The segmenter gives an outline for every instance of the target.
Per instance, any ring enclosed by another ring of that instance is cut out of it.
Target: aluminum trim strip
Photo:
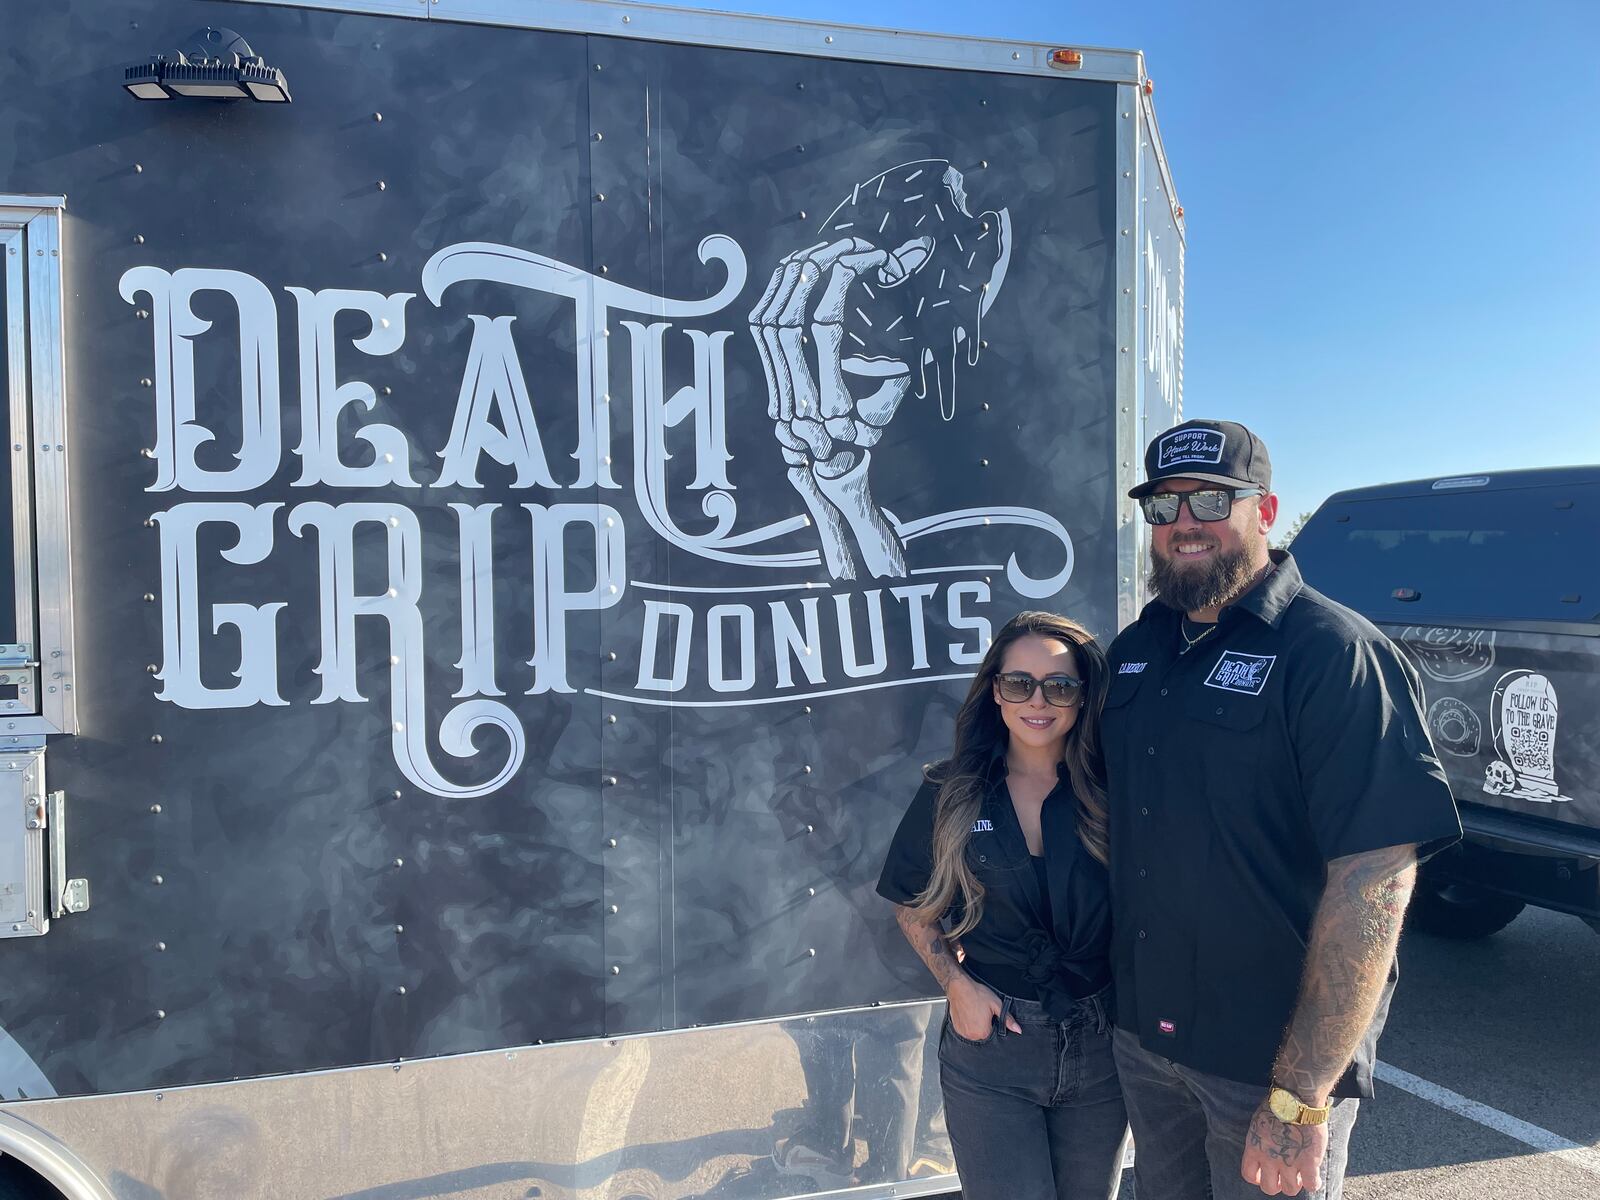
[[[1116,251],[1116,324],[1117,354],[1116,379],[1116,459],[1115,463],[1118,564],[1118,629],[1124,628],[1137,617],[1143,582],[1140,549],[1143,531],[1135,503],[1125,495],[1135,484],[1142,459],[1140,432],[1143,427],[1138,369],[1139,325],[1135,293],[1143,226],[1139,198],[1139,132],[1137,87],[1126,84],[1117,87],[1118,120],[1116,197],[1118,240]]]
[[[19,227],[0,238],[0,258],[4,259],[1,302],[7,332],[5,374],[9,423],[6,444],[15,448],[4,452],[11,455],[14,580],[16,625],[11,634],[12,643],[34,647],[35,637],[31,457],[24,448],[30,443],[25,267],[26,237]],[[38,693],[35,689],[28,712],[37,712]],[[11,214],[0,211],[0,220]]]
[[[1181,239],[1186,243],[1186,232],[1183,219],[1180,215],[1177,194],[1155,113],[1153,101],[1150,96],[1141,94],[1141,123],[1150,141],[1154,156],[1158,164],[1174,222]]]
[[[284,6],[385,15],[419,16],[464,23],[599,35],[927,67],[1035,75],[1104,82],[1135,82],[1143,76],[1139,52],[1059,43],[1048,44],[912,32],[785,18],[776,18],[655,5],[606,3],[600,0],[435,0],[425,6],[408,0],[242,0],[246,3],[276,3]],[[1048,65],[1051,51],[1067,44],[1084,55],[1083,67],[1066,72]]]
[[[34,438],[30,444],[34,461],[37,539],[36,543],[41,714],[63,733],[77,733],[73,651],[69,495],[65,394],[60,212],[52,212],[35,217],[27,226],[30,373]]]
[[[64,209],[66,202],[65,196],[55,195],[40,195],[0,193],[0,208],[13,208],[37,210],[53,209],[57,210]],[[4,217],[0,215],[0,221],[5,221]]]

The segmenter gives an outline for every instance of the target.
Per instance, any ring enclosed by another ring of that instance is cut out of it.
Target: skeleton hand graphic
[[[873,498],[868,476],[872,451],[916,381],[919,400],[930,391],[929,366],[946,420],[953,414],[955,361],[964,342],[969,362],[976,363],[978,324],[997,290],[1009,256],[1009,224],[1005,212],[970,215],[960,173],[940,159],[900,166],[858,185],[824,224],[832,239],[788,255],[779,263],[748,319],[768,388],[768,411],[791,480],[818,530],[825,564],[833,578],[856,579],[860,564],[874,577],[900,577],[908,573],[901,539]]]

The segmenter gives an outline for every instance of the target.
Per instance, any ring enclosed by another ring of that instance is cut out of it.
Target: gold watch
[[[1327,1122],[1331,1112],[1332,1104],[1316,1107],[1304,1104],[1297,1096],[1283,1088],[1273,1086],[1269,1092],[1268,1107],[1275,1117],[1288,1124],[1299,1125],[1319,1125]]]

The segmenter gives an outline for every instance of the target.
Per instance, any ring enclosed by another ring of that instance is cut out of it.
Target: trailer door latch
[[[46,800],[48,838],[49,872],[52,917],[58,919],[66,915],[84,912],[90,908],[89,881],[84,877],[68,878],[66,858],[66,797],[64,791],[50,792]]]

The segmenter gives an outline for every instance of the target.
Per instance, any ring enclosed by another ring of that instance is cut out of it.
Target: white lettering
[[[567,680],[566,626],[570,612],[607,609],[619,602],[625,582],[622,574],[627,557],[621,515],[607,505],[561,504],[548,506],[525,504],[533,525],[533,579],[534,655],[527,663],[534,668],[534,680],[526,695],[576,691]],[[592,531],[595,578],[594,586],[578,592],[567,589],[566,529],[570,526],[586,526]]]
[[[924,601],[933,597],[937,590],[937,584],[901,585],[890,589],[893,596],[906,603],[913,653],[912,669],[919,670],[929,668],[923,606]]]
[[[222,551],[223,559],[241,565],[261,564],[273,550],[273,518],[281,503],[262,504],[189,502],[154,516],[160,531],[163,597],[163,662],[155,677],[164,685],[157,698],[190,709],[244,708],[255,704],[286,705],[278,693],[276,619],[284,601],[257,606],[221,602],[212,608],[212,634],[219,634],[225,625],[237,629],[240,640],[239,684],[229,688],[209,688],[202,684],[200,667],[197,532],[203,524],[229,524],[238,534],[233,547]]]
[[[881,674],[887,667],[887,658],[884,635],[881,589],[871,589],[861,594],[867,613],[869,637],[869,659],[863,663],[858,656],[849,594],[834,595],[839,627],[839,639],[843,670],[850,678],[864,678]]]
[[[786,603],[774,601],[768,603],[771,613],[778,689],[795,687],[792,666],[798,664],[809,682],[814,685],[825,683],[821,654],[815,652],[820,646],[818,598],[808,597],[800,601],[804,627],[803,635]]]
[[[505,695],[495,684],[494,669],[495,643],[493,590],[494,586],[494,566],[492,532],[493,514],[501,505],[494,503],[475,506],[452,502],[449,507],[457,513],[460,526],[461,658],[455,665],[463,673],[461,686],[454,698],[462,699],[480,695],[499,696]]]
[[[418,603],[421,591],[421,533],[414,513],[402,506],[382,503],[351,503],[334,506],[320,501],[298,505],[289,515],[289,531],[301,537],[308,526],[317,529],[320,570],[323,651],[316,672],[323,677],[323,693],[312,702],[361,701],[356,679],[355,619],[359,616],[380,617],[388,626],[390,657],[391,751],[403,775],[415,785],[438,796],[465,798],[489,794],[504,785],[520,767],[526,749],[521,723],[505,704],[485,699],[468,700],[454,707],[445,717],[438,732],[441,748],[456,758],[475,757],[474,733],[484,724],[503,730],[509,743],[506,761],[487,781],[473,785],[461,785],[443,777],[430,760],[426,733],[424,629]],[[387,556],[387,588],[379,595],[357,594],[354,581],[354,534],[361,524],[376,524],[385,531]]]
[[[973,665],[981,662],[992,640],[992,629],[988,619],[980,615],[967,615],[963,610],[963,601],[969,599],[976,603],[987,604],[991,599],[989,585],[981,581],[964,581],[952,585],[947,591],[947,618],[952,630],[973,632],[976,641],[970,649],[962,643],[952,643],[947,647],[951,662],[960,665]]]
[[[721,604],[712,607],[707,614],[707,645],[708,679],[712,689],[722,693],[748,691],[755,685],[755,623],[753,610],[742,604]],[[730,616],[738,622],[737,654],[739,665],[739,675],[730,678],[726,673],[725,652],[723,624]]]
[[[548,466],[517,351],[511,333],[511,315],[492,319],[472,314],[473,334],[448,444],[439,456],[445,461],[434,487],[462,486],[480,488],[476,473],[478,461],[484,453],[503,466],[515,466],[514,488],[558,487]],[[490,418],[497,411],[504,428],[503,432]]]
[[[280,396],[276,307],[270,290],[251,275],[229,270],[186,268],[170,273],[150,265],[129,269],[120,279],[120,295],[131,304],[140,292],[150,295],[154,341],[157,436],[153,452],[158,478],[147,490],[157,492],[179,489],[205,493],[240,493],[265,485],[277,471],[281,457]],[[197,420],[193,341],[212,327],[212,322],[196,316],[191,305],[195,294],[216,291],[227,295],[238,309],[241,442],[235,466],[225,470],[202,469],[194,460],[198,448],[215,440],[216,435]]]
[[[414,293],[398,293],[389,297],[373,291],[326,289],[317,293],[301,287],[286,288],[298,301],[301,404],[301,442],[294,452],[302,459],[302,471],[294,486],[326,485],[347,487],[416,486],[409,469],[409,447],[403,434],[392,425],[374,423],[355,429],[355,437],[371,446],[374,461],[360,466],[347,464],[339,457],[338,428],[342,411],[356,403],[371,411],[377,403],[375,389],[367,382],[353,381],[341,385],[337,382],[335,323],[341,312],[358,312],[370,320],[370,333],[353,341],[354,348],[370,356],[388,355],[399,349],[405,337],[405,308]]]
[[[644,625],[636,687],[642,691],[676,692],[686,686],[694,615],[691,609],[680,603],[645,600]],[[662,617],[674,618],[673,664],[670,676],[663,678],[657,674],[655,667],[659,651],[659,630]]]

